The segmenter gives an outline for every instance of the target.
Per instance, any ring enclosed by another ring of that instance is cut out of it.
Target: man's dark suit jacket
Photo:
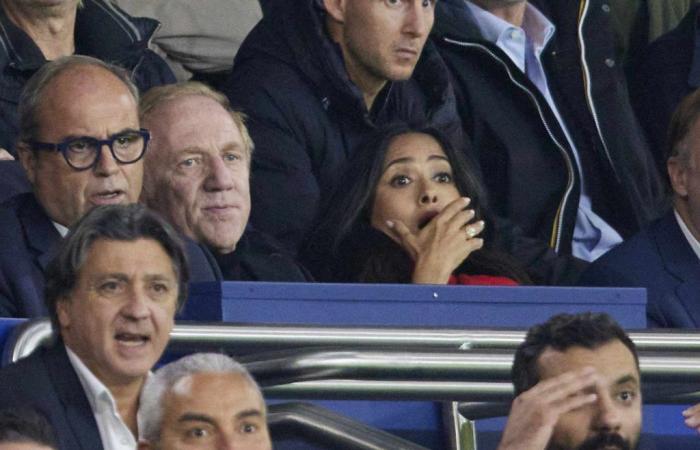
[[[0,317],[28,317],[47,316],[47,311],[44,302],[45,269],[61,241],[61,236],[32,193],[24,193],[12,198],[0,206]],[[215,260],[209,251],[190,240],[184,239],[189,262],[191,282],[221,281],[221,274]]]
[[[30,356],[0,370],[0,404],[3,408],[26,407],[35,409],[46,417],[53,427],[61,450],[102,450],[103,447],[96,422],[88,400],[77,375],[70,363],[64,345],[59,343],[48,349],[39,349]]]
[[[603,256],[589,267],[580,280],[580,284],[586,286],[607,286],[646,287],[648,296],[647,310],[648,326],[653,327],[694,328],[700,327],[700,259],[693,251],[674,217],[673,212],[669,212],[646,229]]]

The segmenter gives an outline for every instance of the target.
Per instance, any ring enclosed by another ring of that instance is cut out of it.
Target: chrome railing
[[[382,327],[334,327],[283,325],[195,324],[181,322],[176,325],[171,335],[172,344],[179,348],[229,347],[243,350],[247,349],[262,350],[316,346],[323,347],[357,347],[412,348],[418,347],[433,348],[450,348],[466,350],[489,349],[515,349],[525,336],[523,330]],[[640,352],[651,351],[693,352],[700,351],[700,333],[681,331],[661,331],[630,331],[630,336]],[[36,348],[51,339],[51,329],[47,319],[39,319],[26,322],[16,327],[5,348],[10,350],[3,354],[2,363],[6,364],[27,355]]]
[[[319,327],[267,325],[204,324],[178,323],[171,334],[170,350],[177,351],[223,348],[235,355],[257,350],[256,359],[249,359],[247,365],[265,386],[267,394],[282,397],[311,398],[375,398],[453,400],[496,402],[507,401],[513,393],[509,380],[514,348],[524,336],[524,331],[354,327]],[[700,384],[687,383],[688,380],[700,380],[700,352],[696,355],[688,351],[700,348],[700,334],[693,333],[638,331],[629,334],[639,347],[641,372],[646,384],[657,383],[644,400],[651,403],[697,402],[700,398]],[[3,363],[16,361],[52,339],[51,329],[48,320],[33,320],[17,326],[5,347]],[[262,354],[258,353],[272,348],[297,350]],[[663,349],[663,354],[654,352]]]

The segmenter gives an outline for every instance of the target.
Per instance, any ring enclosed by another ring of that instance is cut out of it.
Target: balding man
[[[47,315],[43,297],[45,268],[56,245],[72,226],[89,210],[99,205],[135,203],[138,199],[142,188],[143,160],[150,134],[140,127],[138,113],[138,91],[126,72],[94,58],[74,55],[48,63],[29,81],[20,102],[20,133],[18,143],[19,158],[33,188],[33,193],[21,194],[7,201],[0,209],[0,241],[4,243],[0,253],[0,316],[27,317]],[[216,280],[215,266],[202,255],[202,250],[192,244],[188,246],[192,266],[200,273],[192,277],[197,280]]]
[[[139,412],[140,450],[173,450],[182,449],[215,450],[241,449],[252,450],[268,450],[272,448],[266,421],[266,409],[264,400],[259,388],[246,369],[228,356],[211,353],[201,353],[188,356],[160,368],[147,382],[142,392]]]

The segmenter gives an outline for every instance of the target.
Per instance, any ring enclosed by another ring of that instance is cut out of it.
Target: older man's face
[[[82,65],[70,69],[54,78],[44,90],[43,102],[38,111],[40,130],[33,140],[49,143],[59,143],[67,139],[85,136],[100,139],[106,139],[118,134],[139,130],[139,123],[137,105],[127,86],[113,74],[100,67]],[[107,146],[103,146],[99,163],[94,168],[79,171],[70,167],[60,152],[20,148],[20,158],[39,202],[52,220],[66,226],[71,226],[93,207],[106,204],[125,204],[137,202],[141,190],[143,164],[141,160],[131,164],[122,164],[116,161]]]
[[[180,380],[165,396],[163,404],[164,412],[160,432],[161,442],[151,448],[174,450],[222,450],[229,449],[268,450],[272,448],[266,422],[265,406],[260,394],[243,375],[230,373],[199,373]]]
[[[146,177],[144,181],[143,201],[150,207],[160,212],[185,234],[195,240],[204,243],[216,251],[223,254],[233,251],[246,226],[250,211],[249,174],[250,156],[237,126],[228,112],[214,100],[200,95],[190,95],[167,102],[152,109],[144,120],[144,125],[151,130],[152,142],[146,158]]]

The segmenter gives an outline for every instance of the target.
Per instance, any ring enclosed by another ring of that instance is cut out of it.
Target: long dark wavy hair
[[[460,273],[506,276],[522,283],[529,283],[526,273],[515,264],[510,257],[489,249],[493,231],[488,227],[489,221],[485,214],[486,206],[486,197],[480,182],[472,167],[461,152],[457,151],[443,133],[433,127],[417,127],[404,123],[396,123],[380,129],[370,137],[353,157],[334,193],[315,231],[307,242],[301,258],[319,281],[378,282],[411,283],[413,261],[403,248],[382,232],[371,226],[370,218],[375,200],[375,193],[383,172],[386,156],[392,143],[398,136],[410,133],[428,134],[439,143],[451,166],[454,183],[461,196],[468,196],[471,200],[469,207],[475,211],[474,221],[485,220],[488,225],[482,235],[486,244],[483,249],[473,252],[455,272]]]

